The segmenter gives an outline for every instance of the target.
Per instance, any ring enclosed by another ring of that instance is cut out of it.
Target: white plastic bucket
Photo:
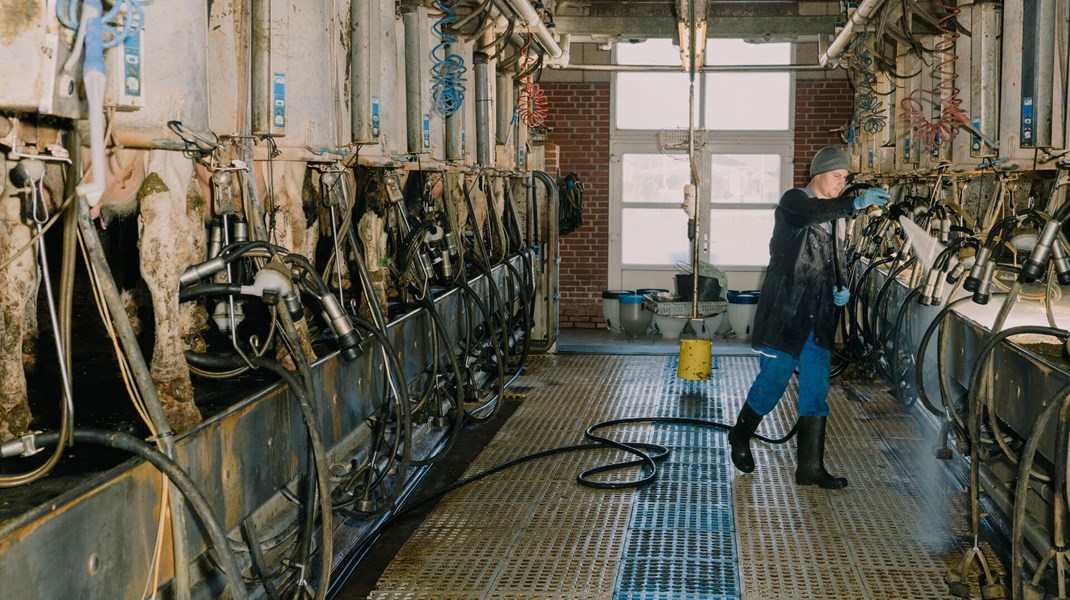
[[[602,306],[603,320],[609,330],[619,332],[624,332],[620,322],[619,298],[621,295],[634,293],[630,290],[607,290],[602,292]]]
[[[689,321],[689,318],[654,315],[653,321],[654,329],[665,339],[679,339],[683,330]]]
[[[749,339],[752,333],[755,314],[759,297],[759,292],[738,292],[728,291],[728,307],[727,311],[730,324],[737,339]]]

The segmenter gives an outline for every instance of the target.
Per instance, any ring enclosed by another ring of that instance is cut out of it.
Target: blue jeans
[[[812,330],[797,359],[789,353],[769,348],[761,348],[760,371],[748,393],[747,402],[756,414],[765,415],[773,410],[783,395],[796,368],[799,368],[798,403],[799,416],[826,416],[830,413],[826,398],[830,388],[830,373],[831,351],[815,345]]]

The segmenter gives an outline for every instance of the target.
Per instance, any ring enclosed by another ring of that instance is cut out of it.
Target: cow
[[[103,225],[138,210],[140,274],[151,298],[155,334],[150,371],[170,428],[181,434],[201,423],[202,416],[196,405],[190,371],[183,356],[186,349],[205,350],[202,333],[207,323],[207,312],[199,302],[179,303],[179,278],[189,265],[205,261],[207,248],[206,224],[212,215],[211,170],[181,152],[165,150],[110,149],[107,182],[102,198],[91,213]],[[0,443],[14,438],[28,431],[32,417],[28,400],[24,365],[32,366],[35,360],[36,300],[39,283],[37,260],[32,250],[13,255],[32,241],[33,232],[25,208],[25,193],[5,178],[0,199],[0,261],[9,261],[0,268],[0,318],[4,319],[0,334]],[[311,257],[319,235],[314,220],[306,217],[306,207],[314,200],[304,162],[283,162],[266,169],[263,160],[253,164],[257,192],[272,211],[272,242]],[[50,197],[61,198],[62,174],[58,166],[49,169],[44,185]],[[302,348],[314,359],[305,322],[298,322]],[[262,173],[270,170],[270,187]],[[240,196],[240,186],[236,179],[234,188]],[[138,312],[131,306],[129,316]]]

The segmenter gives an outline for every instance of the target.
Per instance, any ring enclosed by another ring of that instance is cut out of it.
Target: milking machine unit
[[[545,116],[545,97],[533,82],[546,57],[564,53],[528,2],[436,3],[352,2],[350,6],[307,5],[298,16],[281,0],[219,1],[160,10],[142,0],[60,0],[13,8],[5,45],[16,58],[0,69],[0,210],[8,236],[0,267],[10,283],[2,300],[5,386],[0,423],[0,487],[22,486],[29,503],[15,515],[0,511],[0,579],[34,581],[11,597],[128,596],[127,582],[145,576],[146,595],[166,588],[177,598],[307,595],[326,598],[339,556],[370,540],[433,463],[464,440],[465,424],[492,419],[534,345],[549,351],[556,339],[557,257],[553,187],[530,169],[542,168],[542,152],[528,136],[528,120],[491,119],[493,115]],[[70,494],[50,482],[50,472],[72,452]],[[108,446],[143,459],[109,472],[118,459],[85,446]],[[86,455],[100,461],[100,475],[80,474]],[[36,358],[39,374],[24,377],[22,354]],[[38,316],[25,308],[44,282]],[[207,547],[218,572],[196,566]],[[39,399],[61,397],[55,410]],[[38,320],[49,334],[36,342]],[[75,267],[81,247],[88,268]],[[71,577],[47,577],[58,567]]]
[[[1065,427],[1053,424],[1056,406],[1065,407],[1068,376],[1063,286],[1070,282],[1070,263],[1064,225],[1067,217],[1066,92],[1045,83],[1065,68],[1066,43],[1054,43],[1070,18],[1070,7],[1045,0],[1009,0],[1005,2],[944,3],[930,16],[915,7],[902,14],[878,2],[863,2],[867,21],[904,26],[908,17],[929,23],[905,38],[862,29],[831,46],[822,59],[847,69],[855,94],[855,111],[849,128],[856,181],[888,187],[894,200],[880,212],[862,214],[850,221],[843,256],[852,295],[841,324],[840,363],[889,380],[905,408],[924,407],[919,413],[940,432],[936,457],[947,460],[968,486],[974,544],[946,575],[951,596],[968,597],[977,585],[983,598],[1065,596],[1065,463],[1068,451]],[[1010,539],[1009,591],[977,544],[984,512],[1002,513],[1007,519],[994,522]]]

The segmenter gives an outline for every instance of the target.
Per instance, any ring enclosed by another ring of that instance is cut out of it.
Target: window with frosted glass
[[[705,75],[707,82],[705,97],[705,128],[712,130],[735,130],[768,131],[787,130],[789,126],[789,99],[790,77],[788,73],[711,73]]]
[[[687,217],[683,210],[677,209],[647,208],[625,208],[622,212],[622,263],[628,265],[674,265],[678,263],[689,263],[690,245],[687,236]]]
[[[778,154],[716,154],[711,157],[711,177],[710,181],[711,201],[715,203],[772,204],[777,203],[781,194],[781,165],[782,157]]]
[[[672,128],[687,128],[689,117],[688,105],[689,93],[689,83],[685,73],[618,73],[616,82],[615,105],[616,125],[617,129],[641,129],[656,130]]]
[[[710,130],[763,131],[784,131],[789,129],[790,87],[791,78],[787,72],[706,73],[696,91],[699,108],[697,127]],[[653,73],[623,72],[616,75],[614,111],[617,129],[653,130],[672,128],[687,128],[689,119],[689,78],[683,71],[676,73]],[[708,39],[705,53],[707,65],[721,66],[790,64],[791,59],[791,43],[754,44],[738,39]],[[651,39],[640,43],[616,45],[616,64],[627,65],[681,66],[680,50],[668,39]]]
[[[622,200],[625,204],[632,203],[661,203],[679,205],[683,202],[683,190],[685,185],[691,181],[686,157],[655,154],[625,154],[622,158]]]
[[[711,264],[718,265],[747,266],[767,266],[769,261],[768,247],[774,224],[774,208],[760,209],[714,209],[710,211],[710,229],[709,260]]]
[[[625,73],[618,73],[616,78],[615,105],[616,127],[620,129],[649,129],[686,128],[688,124],[689,79],[685,73]],[[668,39],[653,39],[633,44],[616,44],[616,64],[675,66],[681,65],[679,49]]]
[[[790,75],[786,72],[756,73],[708,73],[704,75],[705,85],[703,103],[705,123],[704,128],[712,130],[739,130],[772,131],[787,130],[789,126],[790,92]],[[791,45],[786,43],[768,44],[751,44],[738,39],[711,39],[707,41],[706,60],[707,65],[774,65],[791,63]]]

